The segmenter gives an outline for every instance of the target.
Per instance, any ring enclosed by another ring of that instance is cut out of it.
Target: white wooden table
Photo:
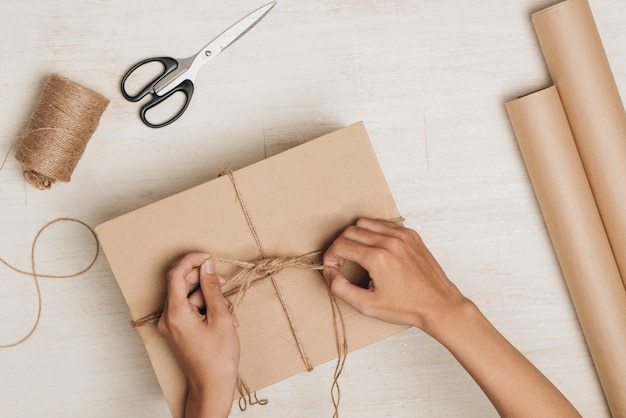
[[[26,125],[47,76],[54,71],[105,94],[112,100],[71,181],[42,192],[23,182],[20,166],[11,155],[0,175],[0,256],[22,269],[30,270],[30,246],[37,231],[48,221],[61,217],[79,218],[92,226],[215,177],[224,166],[236,169],[360,119],[365,122],[396,201],[409,226],[418,230],[454,282],[479,305],[492,322],[562,390],[585,417],[601,417],[609,415],[503,105],[506,100],[550,84],[528,14],[555,2],[543,0],[395,0],[280,0],[274,10],[252,31],[200,72],[192,105],[178,122],[161,130],[147,129],[138,119],[137,106],[122,99],[119,80],[130,65],[142,58],[164,55],[189,56],[226,27],[264,2],[246,0],[217,1],[39,0],[1,0],[0,5],[0,128],[0,155],[4,155]],[[73,279],[41,279],[43,310],[38,330],[25,344],[0,351],[0,417],[166,417],[170,415],[138,336],[128,325],[129,312],[103,254],[88,273]],[[485,417],[497,415],[487,399],[449,353],[423,333],[413,329],[349,355],[342,379],[341,417]],[[330,388],[333,362],[260,391],[271,403],[241,413],[234,406],[232,416],[259,417],[331,417]],[[19,339],[36,318],[36,295],[32,279],[0,265],[0,345]],[[42,273],[70,273],[86,265],[93,250],[93,240],[85,230],[65,223],[47,230],[37,249],[37,270]],[[590,0],[620,89],[626,90],[626,8],[612,0]]]

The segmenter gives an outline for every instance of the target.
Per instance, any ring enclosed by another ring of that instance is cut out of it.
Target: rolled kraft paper
[[[20,136],[18,148],[15,157],[24,166],[24,177],[31,184],[40,189],[48,189],[56,181],[69,182],[72,174],[99,122],[101,116],[109,102],[107,98],[92,90],[57,74],[52,74],[46,81],[39,101],[24,133]]]
[[[626,293],[609,243],[556,88],[552,87],[506,103],[506,107],[565,280],[609,407],[614,417],[626,417]]]
[[[626,115],[588,0],[569,0],[533,14],[532,19],[552,80],[557,87],[590,184],[620,271],[624,285],[626,286]]]

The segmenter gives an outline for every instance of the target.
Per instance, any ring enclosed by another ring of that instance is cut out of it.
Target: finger
[[[193,305],[199,310],[203,310],[206,306],[205,300],[199,285],[199,269],[194,269],[192,273],[196,274],[198,282],[198,286],[194,289],[188,297],[189,302]],[[218,275],[219,282],[222,286],[227,283],[224,277]]]
[[[348,238],[342,235],[334,241],[325,253],[323,257],[323,265],[341,268],[346,260],[355,262],[363,267],[367,269],[368,259],[372,252],[374,247]]]
[[[363,257],[362,252],[370,253],[374,247],[387,248],[391,245],[389,238],[402,239],[402,235],[406,229],[389,221],[380,220],[376,220],[369,218],[359,218],[356,224],[345,229],[337,240],[329,247],[324,256],[324,265],[329,266],[342,267],[344,262],[344,258],[362,264]],[[342,251],[346,256],[351,253],[353,258],[342,257]],[[355,245],[355,243],[363,245],[361,246]]]
[[[362,218],[357,221],[355,232],[360,232],[361,238],[353,237],[353,239],[359,239],[371,245],[386,249],[394,253],[397,252],[398,245],[424,245],[421,237],[416,231],[386,220],[375,220],[367,218]],[[373,235],[369,235],[369,241],[366,241],[367,234],[362,231],[368,231]]]
[[[352,284],[347,279],[340,271],[332,267],[328,267],[323,270],[323,275],[327,282],[332,294],[340,298],[352,306],[358,311],[362,313],[366,313],[366,309],[372,296],[372,292]]]
[[[211,315],[229,313],[226,301],[222,293],[220,278],[215,272],[215,265],[212,259],[208,259],[202,266],[200,272],[200,288],[206,304],[207,316]]]
[[[161,334],[165,335],[167,331],[167,322],[166,320],[168,316],[168,312],[169,306],[168,302],[166,298],[163,310],[161,315],[159,319],[158,320],[158,328],[161,333]]]
[[[401,225],[395,223],[390,221],[377,219],[365,218],[361,218],[356,221],[356,226],[379,234],[386,235],[394,237],[398,237],[406,228]]]
[[[189,271],[185,276],[185,280],[186,282],[190,287],[188,294],[189,295],[194,292],[199,288],[199,267],[195,267]]]
[[[206,305],[201,289],[199,287],[189,295],[188,299],[190,303],[200,311],[204,309]]]
[[[199,267],[204,261],[210,257],[210,254],[204,253],[189,253],[179,260],[170,270],[168,274],[168,299],[180,302],[186,300],[189,293],[193,287],[193,275],[191,273],[193,269]]]
[[[342,235],[343,237],[362,244],[373,247],[380,247],[384,246],[386,240],[387,240],[391,237],[386,234],[382,234],[378,232],[365,228],[356,225],[347,228]]]

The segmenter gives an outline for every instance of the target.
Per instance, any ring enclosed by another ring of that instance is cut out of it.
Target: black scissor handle
[[[154,86],[166,76],[177,68],[179,64],[176,59],[169,57],[157,57],[151,58],[139,62],[129,69],[124,76],[121,82],[121,92],[125,99],[132,102],[137,102],[149,94],[154,94]],[[131,95],[127,92],[125,84],[128,78],[140,67],[151,62],[160,62],[164,67],[163,73],[156,78],[135,95]]]
[[[152,93],[152,100],[140,108],[140,118],[145,125],[152,128],[160,128],[169,125],[178,119],[186,110],[190,102],[194,89],[192,81],[187,79],[170,91],[162,96]],[[183,92],[186,97],[184,105],[180,109],[174,116],[165,122],[154,124],[149,121],[146,117],[147,111],[164,101],[177,92]]]
[[[160,96],[155,91],[155,85],[168,75],[179,67],[179,63],[176,59],[169,57],[156,57],[143,60],[131,67],[126,73],[122,79],[121,84],[121,91],[124,98],[132,102],[137,102],[148,95],[152,95],[152,99],[147,103],[141,107],[139,112],[140,118],[145,125],[152,128],[158,128],[166,126],[177,120],[184,112],[187,108],[194,90],[193,82],[189,79],[185,80],[173,89],[165,94]],[[126,81],[139,67],[152,62],[160,62],[163,66],[163,72],[157,77],[149,83],[135,95],[129,94],[126,89]],[[147,112],[170,97],[177,92],[183,92],[186,96],[184,105],[180,109],[172,118],[161,123],[151,123],[146,116]]]

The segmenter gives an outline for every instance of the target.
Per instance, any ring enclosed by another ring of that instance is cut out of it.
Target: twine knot
[[[268,277],[278,273],[286,268],[309,268],[307,267],[316,268],[318,267],[312,263],[302,262],[299,257],[289,258],[281,258],[278,257],[274,258],[268,258],[257,261],[250,270],[250,274],[254,280],[256,278],[260,279]]]
[[[293,259],[275,258],[268,258],[258,262],[252,270],[255,275],[264,276],[269,276],[277,273],[283,269],[291,267],[297,265],[297,260],[292,258]]]
[[[236,295],[234,305],[238,306],[250,285],[256,282],[273,277],[285,269],[301,269],[322,271],[324,267],[316,258],[322,253],[322,249],[311,253],[290,257],[269,257],[260,259],[252,262],[223,258],[213,258],[217,262],[222,262],[236,266],[240,268],[239,272],[232,277],[228,282],[227,291],[223,293],[226,296]]]
[[[234,309],[238,307],[250,286],[257,281],[267,280],[271,282],[284,313],[296,346],[304,366],[309,372],[314,368],[304,348],[297,330],[288,305],[276,277],[280,272],[286,269],[302,269],[320,272],[320,278],[325,284],[321,271],[325,268],[320,259],[324,249],[317,250],[303,255],[280,257],[268,257],[264,250],[232,170],[221,171],[220,176],[227,176],[230,180],[250,231],[254,239],[260,256],[258,260],[252,261],[246,261],[223,258],[213,258],[214,261],[227,263],[240,268],[238,272],[226,283],[223,293],[224,297],[231,297],[231,302]],[[327,286],[330,308],[332,313],[337,355],[337,361],[331,387],[331,398],[334,410],[333,418],[338,418],[338,412],[341,393],[338,380],[343,370],[348,350],[346,335],[346,326],[343,315],[335,298]],[[243,377],[239,374],[237,380],[237,389],[240,395],[239,406],[242,411],[249,405],[259,404],[264,406],[268,400],[257,398],[256,393],[250,390]],[[157,311],[131,322],[131,326],[135,328],[158,322],[163,311]],[[394,222],[402,222],[403,218],[400,217],[388,220]]]

